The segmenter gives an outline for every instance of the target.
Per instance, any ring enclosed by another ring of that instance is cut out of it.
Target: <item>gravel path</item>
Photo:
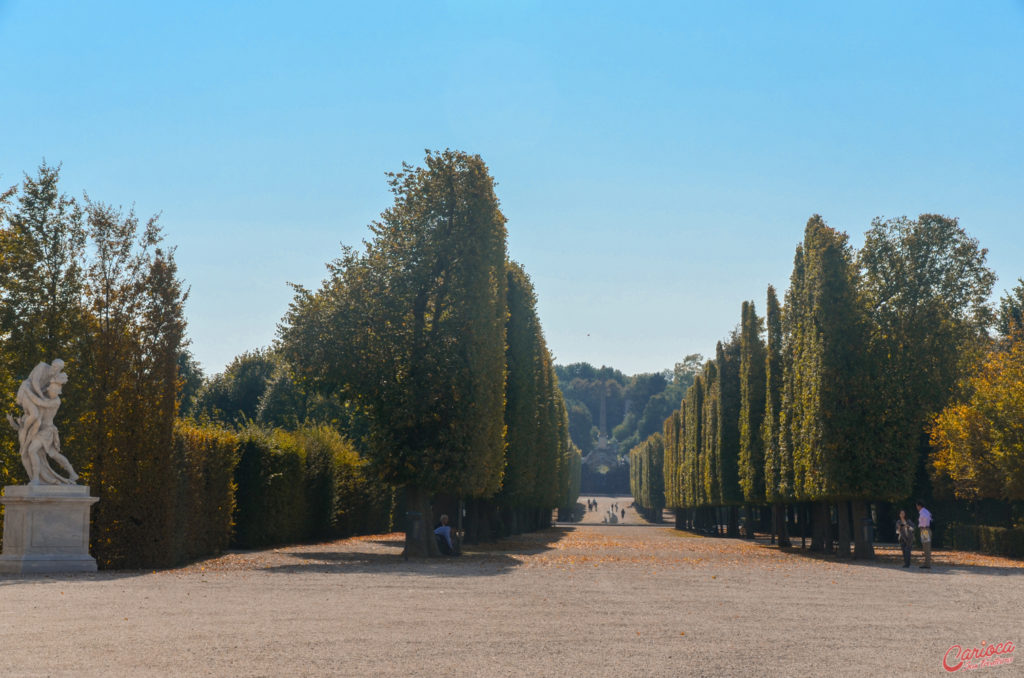
[[[1018,561],[939,552],[935,570],[901,569],[894,549],[881,549],[878,563],[858,564],[810,557],[744,541],[698,537],[638,522],[628,509],[626,524],[565,526],[468,550],[462,558],[403,561],[399,534],[256,552],[233,553],[176,570],[48,577],[0,576],[0,672],[4,676],[236,676],[240,675],[441,676],[780,676],[947,675],[940,662],[953,643],[968,647],[1007,641],[1024,644],[1024,569]],[[1022,676],[1023,648],[1012,664],[972,671],[973,675]]]

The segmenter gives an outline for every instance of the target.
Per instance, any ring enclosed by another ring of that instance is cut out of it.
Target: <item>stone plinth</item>
[[[89,522],[90,507],[99,499],[89,496],[89,486],[63,485],[21,485],[5,487],[0,501],[5,507],[3,538],[3,551],[0,555],[0,573],[30,573],[93,572],[97,570],[96,560],[89,555]]]

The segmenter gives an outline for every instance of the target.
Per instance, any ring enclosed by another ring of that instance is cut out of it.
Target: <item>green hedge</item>
[[[234,470],[237,464],[238,440],[232,433],[216,428],[198,426],[180,420],[175,427],[174,440],[175,454],[179,462],[180,476],[177,504],[179,508],[174,524],[175,561],[181,562],[221,553],[228,545],[231,539],[235,499]]]
[[[241,548],[253,548],[277,544],[344,537],[349,535],[391,531],[392,526],[392,490],[369,475],[366,461],[361,458],[349,441],[328,426],[311,426],[294,431],[247,429],[241,436],[239,464],[235,471],[237,490],[234,543]]]
[[[308,540],[310,532],[307,519],[308,507],[305,489],[305,455],[303,450],[289,443],[284,435],[249,427],[240,435],[239,460],[234,476],[237,487],[236,500],[234,545],[243,548],[255,548],[269,545]]]
[[[238,433],[181,419],[175,424],[170,455],[164,455],[160,474],[136,464],[135,477],[161,480],[151,486],[141,482],[126,483],[124,493],[110,487],[103,507],[108,512],[105,531],[94,531],[94,550],[103,552],[102,568],[168,567],[220,553],[230,544],[248,548],[392,531],[394,510],[392,489],[375,479],[351,443],[329,426],[313,426],[290,432],[252,427]]]
[[[92,551],[101,569],[129,569],[170,567],[202,557],[220,553],[230,542],[234,501],[233,471],[236,464],[237,438],[218,429],[177,421],[166,444],[142,451],[111,447],[106,457],[105,484],[100,501],[92,510]]]
[[[332,445],[335,469],[334,482],[334,500],[331,531],[335,537],[344,537],[359,534],[387,533],[393,530],[395,509],[394,490],[375,479],[369,471],[368,462],[360,457],[353,446],[332,429],[322,427],[316,434],[326,438]]]
[[[978,551],[988,554],[1019,558],[1024,558],[1024,528],[1011,528],[964,524],[953,523],[948,526],[945,532],[944,541],[949,548],[964,550]]]

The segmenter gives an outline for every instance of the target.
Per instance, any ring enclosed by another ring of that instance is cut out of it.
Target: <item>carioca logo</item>
[[[1015,650],[1015,645],[1011,640],[996,644],[987,644],[983,641],[981,647],[969,648],[965,649],[958,645],[951,646],[946,652],[942,660],[943,668],[948,672],[955,672],[963,668],[973,669],[990,666],[1012,663],[1013,658],[1004,655],[1011,655]]]

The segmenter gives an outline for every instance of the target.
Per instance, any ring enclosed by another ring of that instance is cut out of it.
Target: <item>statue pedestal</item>
[[[5,508],[3,538],[3,551],[0,555],[0,573],[18,574],[25,573],[91,572],[97,571],[96,560],[89,555],[89,515],[91,506],[99,499],[89,496],[89,486],[63,485],[19,485],[5,487],[0,502]]]

